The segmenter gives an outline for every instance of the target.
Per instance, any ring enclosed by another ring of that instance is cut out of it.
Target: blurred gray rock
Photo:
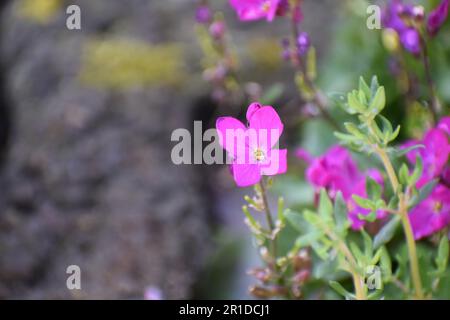
[[[125,91],[99,90],[81,85],[77,79],[83,45],[89,37],[117,34],[129,34],[149,42],[163,42],[171,31],[167,25],[175,25],[177,12],[190,9],[186,2],[180,1],[167,7],[177,8],[170,13],[155,1],[139,0],[126,1],[119,0],[73,1],[82,7],[83,31],[67,31],[64,12],[49,24],[39,25],[16,15],[16,1],[9,3],[1,12],[0,61],[3,71],[3,89],[9,98],[9,107],[13,114],[9,154],[0,176],[0,298],[143,298],[145,286],[156,286],[162,290],[164,298],[188,298],[207,255],[210,229],[205,194],[200,191],[202,178],[197,167],[177,167],[170,161],[170,134],[174,128],[190,127],[192,103],[185,92],[169,88],[146,88]],[[73,264],[81,267],[82,290],[69,291],[66,287],[66,267]]]

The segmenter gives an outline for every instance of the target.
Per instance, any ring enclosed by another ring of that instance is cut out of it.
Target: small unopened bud
[[[271,263],[273,259],[272,258],[267,247],[261,247],[260,250],[260,255],[262,259],[266,262]]]
[[[292,258],[292,264],[295,271],[298,272],[305,269],[310,269],[311,259],[307,250],[303,249],[296,255]]]
[[[257,279],[263,283],[267,283],[272,277],[272,274],[270,270],[266,268],[253,268],[248,271],[248,274],[255,277]]]
[[[249,289],[250,294],[257,298],[262,299],[267,299],[275,297],[278,294],[271,289],[267,289],[259,286],[251,286]]]
[[[298,272],[297,272],[294,276],[292,280],[295,283],[299,285],[301,285],[305,283],[310,277],[310,271],[308,270],[302,270]]]

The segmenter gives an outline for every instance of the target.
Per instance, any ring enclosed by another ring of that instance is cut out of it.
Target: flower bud
[[[305,56],[308,51],[310,47],[311,43],[310,42],[310,38],[308,34],[309,33],[303,32],[298,36],[297,41],[298,55],[301,56]]]

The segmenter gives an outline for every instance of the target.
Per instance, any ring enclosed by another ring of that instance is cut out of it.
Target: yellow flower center
[[[265,1],[262,5],[262,9],[264,12],[268,12],[270,9],[270,1]]]
[[[263,150],[259,148],[256,148],[254,151],[254,158],[259,162],[264,160],[265,158],[265,154]]]
[[[437,214],[439,214],[443,207],[443,203],[440,201],[436,201],[434,204],[433,211]]]

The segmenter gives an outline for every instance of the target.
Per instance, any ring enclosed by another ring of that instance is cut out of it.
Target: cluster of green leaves
[[[322,259],[328,262],[336,262],[333,269],[329,269],[329,272],[336,273],[341,270],[358,277],[364,281],[363,288],[368,299],[375,299],[379,298],[382,292],[383,284],[392,280],[392,272],[391,261],[386,249],[384,246],[376,246],[369,235],[363,231],[359,234],[362,236],[350,241],[349,236],[350,223],[347,216],[347,206],[340,192],[338,193],[333,204],[326,191],[321,189],[319,205],[317,211],[305,210],[302,214],[295,212],[287,212],[287,219],[295,229],[299,231],[300,235],[295,242],[295,249],[306,247],[312,247],[316,254]],[[381,271],[377,290],[370,291],[365,280],[369,281],[370,275],[367,274],[367,270],[373,269],[377,265]],[[338,281],[331,280],[329,283],[332,288],[347,299],[356,299],[355,293],[351,293],[346,289]]]
[[[385,147],[391,142],[396,139],[400,131],[400,126],[397,126],[395,130],[389,120],[380,114],[386,105],[386,97],[384,87],[379,85],[377,77],[373,77],[370,88],[361,76],[359,83],[359,90],[354,90],[346,95],[336,94],[332,97],[336,104],[349,114],[353,115],[357,115],[360,123],[359,125],[349,122],[344,123],[347,134],[336,132],[335,135],[340,141],[355,151],[365,151],[371,154],[374,145]],[[380,122],[381,126],[377,123]]]

